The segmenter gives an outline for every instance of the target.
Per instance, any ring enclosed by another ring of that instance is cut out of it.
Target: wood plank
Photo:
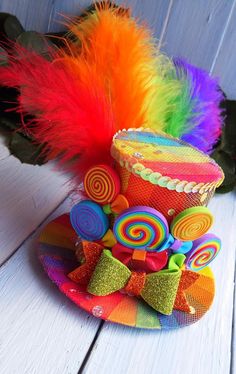
[[[10,154],[10,153],[7,147],[6,146],[6,140],[3,134],[2,135],[2,130],[0,130],[0,161],[5,158],[9,156]]]
[[[37,227],[65,198],[69,192],[69,186],[66,182],[69,176],[64,176],[55,170],[55,166],[51,165],[37,166],[22,164],[19,160],[12,156],[7,156],[7,151],[4,146],[0,146],[0,152],[2,159],[0,162],[0,173],[1,177],[0,184],[0,205],[1,209],[0,222],[0,241],[1,245],[0,254],[0,264],[6,260],[19,246]]]
[[[212,231],[218,234],[222,239],[223,246],[221,254],[213,263],[212,268],[216,277],[216,296],[211,310],[197,324],[181,329],[167,332],[142,330],[106,323],[98,338],[84,372],[88,374],[96,372],[107,374],[112,372],[130,374],[134,373],[145,374],[159,373],[164,374],[179,374],[183,373],[220,374],[230,372],[230,360],[234,278],[236,233],[235,229],[236,221],[236,205],[235,192],[220,196],[216,196],[211,203],[210,207],[216,218],[215,226]]]
[[[159,38],[160,37],[165,20],[169,5],[170,0],[163,1],[149,0],[117,0],[116,3],[121,5],[124,4],[132,9],[132,13],[140,19],[140,21],[143,21],[149,25],[154,33],[155,37]],[[91,1],[85,0],[78,1],[78,0],[63,1],[57,0],[53,5],[51,15],[50,22],[49,26],[50,30],[57,31],[64,29],[63,22],[63,15],[69,17],[80,14],[82,10],[92,3]]]
[[[10,13],[16,16],[22,24],[26,30],[34,30],[40,32],[48,32],[48,26],[53,2],[53,0],[34,1],[30,0],[24,0],[23,2],[20,0],[1,0],[0,5],[0,12]]]
[[[236,270],[235,268],[234,285],[234,311],[232,327],[232,333],[231,356],[231,374],[234,374],[236,371],[236,324],[236,286],[235,288],[236,280]]]
[[[236,100],[236,81],[235,77],[236,55],[235,51],[236,35],[235,25],[236,21],[236,1],[234,0],[234,4],[227,28],[223,38],[222,43],[220,47],[215,60],[211,69],[213,74],[219,77],[220,84],[222,88],[227,94],[228,98]]]
[[[1,343],[0,358],[0,373],[9,373],[34,374],[38,373],[49,374],[76,374],[90,346],[99,325],[100,321],[80,310],[69,300],[59,292],[55,285],[51,282],[44,272],[36,256],[37,238],[42,228],[41,226],[35,234],[28,239],[17,252],[0,269],[0,296],[1,300],[0,317],[0,339]],[[47,222],[70,209],[71,202],[67,200],[47,221]]]
[[[174,0],[167,28],[166,33],[163,39],[163,50],[170,56],[179,56],[187,58],[192,63],[209,71],[217,51],[218,46],[232,7],[234,2],[233,0],[226,1],[222,0],[218,1],[212,0],[205,1],[205,0],[194,1],[184,0]],[[229,56],[232,50],[228,49],[226,55]]]

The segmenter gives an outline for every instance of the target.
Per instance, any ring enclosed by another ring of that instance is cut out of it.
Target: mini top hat
[[[221,245],[220,239],[209,231],[214,219],[206,205],[224,178],[222,170],[208,155],[220,135],[222,120],[219,106],[222,96],[216,81],[205,72],[179,59],[170,61],[159,52],[148,29],[107,1],[96,6],[94,12],[68,26],[75,37],[66,47],[51,51],[51,59],[46,59],[34,53],[26,52],[16,45],[7,66],[1,67],[0,84],[20,89],[18,110],[23,114],[28,113],[34,117],[26,126],[36,140],[44,145],[49,159],[57,157],[62,166],[74,173],[76,184],[83,179],[84,189],[84,199],[73,206],[70,214],[58,218],[47,226],[40,236],[39,256],[49,276],[65,294],[81,307],[98,317],[112,321],[138,327],[165,329],[174,328],[195,322],[210,308],[214,294],[214,279],[208,265],[218,253]]]
[[[153,207],[159,210],[169,222],[171,217],[179,213],[185,209],[195,206],[206,206],[213,195],[215,190],[223,181],[222,169],[211,159],[207,155],[200,152],[183,141],[171,137],[163,133],[155,133],[144,129],[139,131],[122,131],[114,136],[111,152],[116,162],[115,167],[121,179],[121,190],[127,198],[131,206],[136,205],[145,205]]]

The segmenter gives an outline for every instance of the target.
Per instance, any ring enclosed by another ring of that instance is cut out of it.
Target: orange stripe
[[[127,296],[121,301],[111,313],[107,319],[114,322],[123,323],[131,326],[135,326],[136,322],[137,310],[137,300],[135,297],[131,297]]]
[[[75,250],[74,240],[76,237],[76,235],[73,229],[70,229],[55,223],[50,223],[42,232],[39,239],[41,243],[44,243],[54,245],[60,247],[67,248],[73,250]]]

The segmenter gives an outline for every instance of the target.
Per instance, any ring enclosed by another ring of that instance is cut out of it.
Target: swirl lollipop
[[[152,208],[144,206],[138,206],[136,207],[130,208],[121,213],[115,221],[113,230],[116,238],[118,242],[126,247],[136,249],[156,250],[160,247],[167,237],[169,233],[168,226],[167,222],[164,216],[156,210]]]
[[[80,202],[73,207],[70,213],[70,217],[71,223],[73,227],[76,232],[81,238],[89,241],[93,241],[101,239],[107,231],[109,227],[109,222],[107,217],[99,205],[91,201],[86,200]]]
[[[211,213],[208,208],[200,206],[189,208],[185,210],[179,214],[175,217],[171,224],[171,234],[177,239],[183,241],[192,241],[197,239],[204,235],[210,228],[213,223],[213,217]]]
[[[219,238],[213,234],[206,234],[201,238],[195,241],[194,241],[192,250],[187,254],[186,265],[187,268],[193,271],[198,271],[209,265],[210,262],[216,257],[219,252],[221,248],[221,242]]]
[[[85,191],[89,198],[101,205],[107,204],[112,202],[120,192],[120,180],[118,176],[114,170],[108,166],[104,165],[99,165],[91,168],[86,174],[84,180],[84,185]]]

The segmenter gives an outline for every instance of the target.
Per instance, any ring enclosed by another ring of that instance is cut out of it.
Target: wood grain
[[[192,63],[209,71],[219,77],[221,85],[230,98],[236,98],[236,85],[234,77],[234,68],[236,57],[236,53],[234,48],[236,37],[236,30],[234,26],[236,18],[236,13],[235,6],[236,0],[200,0],[196,1],[182,0],[117,0],[117,4],[125,4],[133,9],[133,14],[149,25],[153,31],[155,37],[162,41],[162,50],[170,56],[179,56],[184,57]],[[0,11],[9,12],[17,16],[27,30],[32,29],[41,32],[58,31],[65,28],[65,22],[72,17],[81,13],[92,1],[86,0],[44,0],[40,1],[30,0],[1,0],[0,5]]]
[[[121,5],[125,4],[124,5],[131,8],[132,14],[139,18],[140,21],[145,23],[149,25],[153,31],[156,38],[160,37],[167,13],[169,4],[169,0],[164,1],[136,0],[117,0],[116,3]],[[92,1],[84,0],[72,0],[64,2],[60,0],[56,0],[53,5],[49,25],[49,29],[54,31],[58,31],[64,28],[63,23],[64,18],[63,15],[68,17],[72,17],[81,13]]]
[[[1,300],[0,317],[1,322],[0,327],[0,372],[6,374],[76,374],[90,346],[99,325],[100,321],[82,311],[58,291],[57,287],[51,283],[42,269],[36,255],[38,231],[28,239],[11,259],[0,268],[0,296]],[[47,221],[69,210],[71,203],[68,199]]]
[[[9,153],[5,146],[0,144],[0,176],[1,174],[0,203],[1,210],[0,219],[0,240],[1,244],[0,253],[0,264],[6,260],[37,227],[65,198],[69,192],[69,186],[66,182],[69,178],[55,171],[55,166],[51,165],[39,166],[35,166],[24,164],[14,157],[9,155]]]
[[[223,37],[221,45],[211,68],[213,75],[219,76],[221,86],[226,93],[230,99],[236,99],[236,78],[235,80],[236,74],[235,75],[236,57],[235,49],[236,41],[236,30],[235,26],[236,22],[236,1],[234,1],[234,5],[232,9],[232,12],[229,18],[229,22],[226,29],[225,33]]]
[[[54,0],[42,0],[38,1],[32,0],[0,0],[0,11],[3,12],[10,13],[17,16],[23,26],[27,30],[34,30],[40,32],[48,32],[48,27],[52,6]]]
[[[216,196],[210,205],[211,211],[215,214],[216,220],[213,232],[221,237],[223,245],[222,252],[212,265],[216,278],[216,294],[212,309],[196,324],[176,331],[164,332],[139,330],[106,323],[99,336],[85,369],[86,374],[91,374],[98,370],[104,374],[110,373],[113,367],[113,372],[121,374],[153,374],[157,373],[166,374],[185,374],[189,373],[198,374],[226,374],[230,372],[230,359],[232,324],[234,277],[236,233],[235,229],[236,219],[236,205],[235,193],[220,196]]]
[[[204,0],[193,1],[185,0],[175,0],[172,7],[167,29],[163,39],[163,50],[170,56],[179,56],[187,58],[192,63],[209,71],[211,67],[215,55],[230,12],[233,5],[233,0],[228,1]],[[231,51],[227,48],[227,56]]]

